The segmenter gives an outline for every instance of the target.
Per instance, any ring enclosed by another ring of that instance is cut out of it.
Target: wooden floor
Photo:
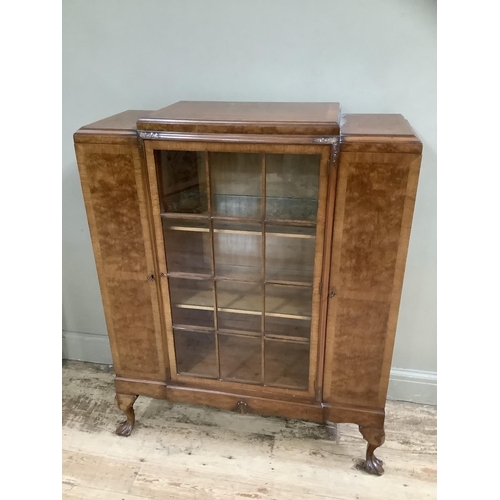
[[[95,499],[118,500],[158,499],[291,500],[327,499],[349,500],[436,499],[436,407],[398,402],[387,402],[386,442],[377,455],[385,462],[385,476],[379,477],[371,476],[358,469],[366,444],[354,424],[338,424],[337,432],[324,426],[299,421],[239,414],[200,407],[176,404],[140,397],[135,404],[137,423],[131,437],[125,438],[114,435],[114,429],[123,416],[113,405],[114,389],[110,367],[70,361],[63,363],[63,456],[62,480],[63,499]]]

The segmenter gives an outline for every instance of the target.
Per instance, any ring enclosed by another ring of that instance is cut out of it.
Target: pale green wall
[[[402,113],[409,121],[425,145],[395,349],[394,367],[413,370],[436,371],[436,8],[434,0],[343,0],[300,1],[294,0],[255,1],[83,0],[63,1],[63,329],[67,331],[105,335],[106,331],[98,284],[72,142],[72,134],[80,126],[126,109],[158,109],[179,100],[315,101],[340,101],[343,112],[380,113]]]

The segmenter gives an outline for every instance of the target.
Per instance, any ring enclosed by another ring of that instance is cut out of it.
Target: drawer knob
[[[147,277],[147,281],[150,282],[154,281],[155,278],[153,274],[152,274]]]

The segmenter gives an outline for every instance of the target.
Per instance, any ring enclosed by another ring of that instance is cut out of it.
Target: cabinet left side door
[[[161,325],[153,250],[147,212],[146,191],[137,139],[122,140],[118,143],[78,143],[75,135],[75,147],[103,303],[116,378],[115,383],[117,392],[142,394],[160,398],[164,397],[165,385],[168,371]]]

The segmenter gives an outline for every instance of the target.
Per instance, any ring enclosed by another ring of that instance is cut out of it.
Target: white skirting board
[[[112,359],[108,336],[104,335],[84,333],[63,331],[62,338],[62,358],[65,359],[112,365]]]
[[[388,393],[388,399],[435,405],[437,404],[437,372],[431,372],[396,368],[392,368]],[[105,364],[112,364],[112,360],[108,337],[103,335],[63,331],[62,348],[62,358],[66,359]]]
[[[392,368],[391,371],[388,392],[388,399],[434,405],[437,405],[437,373],[433,372],[396,368]]]

